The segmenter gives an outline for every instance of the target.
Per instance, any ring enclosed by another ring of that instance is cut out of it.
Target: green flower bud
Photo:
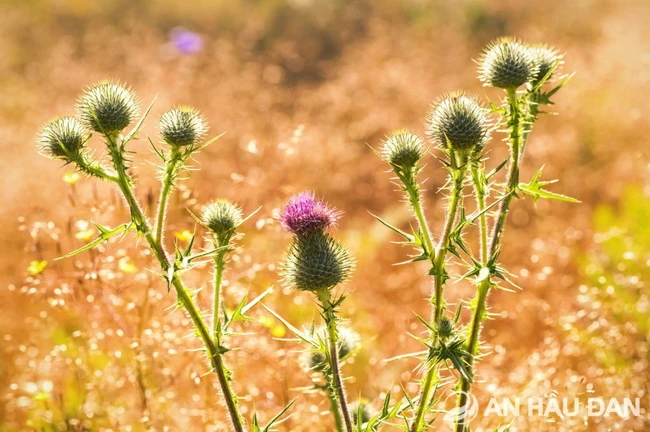
[[[486,85],[499,88],[516,88],[532,80],[537,73],[537,66],[534,61],[530,51],[526,46],[515,40],[514,39],[500,39],[488,45],[479,63],[479,79]]]
[[[453,334],[454,330],[454,325],[453,321],[446,317],[444,317],[439,320],[437,331],[440,338],[445,339],[449,338]]]
[[[232,234],[233,231],[242,223],[243,219],[242,210],[238,207],[229,201],[221,199],[216,201],[213,203],[206,206],[203,211],[201,220],[204,226],[205,226],[213,233],[219,236]]]
[[[418,135],[402,130],[394,133],[386,140],[383,146],[382,153],[385,159],[392,165],[406,169],[414,167],[421,158],[423,154],[423,141]]]
[[[532,85],[537,85],[555,65],[557,62],[561,61],[563,56],[553,49],[549,47],[539,45],[541,46],[533,46],[529,48],[532,58],[537,67],[537,71],[531,80]]]
[[[427,134],[430,139],[445,147],[449,146],[453,149],[462,151],[471,149],[477,146],[483,146],[488,139],[491,131],[490,121],[487,115],[487,110],[481,106],[474,98],[461,94],[453,94],[443,99],[431,109],[428,117],[427,128]]]
[[[120,132],[132,123],[139,113],[139,107],[133,92],[118,84],[110,82],[101,82],[87,90],[79,99],[77,109],[82,120],[91,130],[102,133],[109,134],[114,134]]]
[[[354,262],[348,250],[327,234],[321,232],[317,232],[307,236],[295,236],[286,256],[282,272],[287,285],[299,290],[315,292],[324,289],[329,289],[348,279],[354,267]]]
[[[84,145],[88,139],[88,133],[81,123],[76,118],[70,117],[64,117],[53,120],[44,127],[38,140],[38,145],[41,151],[47,156],[52,157],[68,159],[79,155]]]
[[[161,138],[168,144],[172,146],[193,146],[199,143],[203,138],[208,130],[206,122],[202,115],[196,110],[190,107],[179,107],[167,111],[161,115],[158,126]]]
[[[323,326],[315,330],[315,334],[324,345],[318,350],[313,350],[305,351],[302,355],[300,361],[303,368],[308,371],[324,371],[327,367],[327,358],[325,352],[327,349],[327,328]],[[342,326],[338,329],[339,333],[337,343],[339,359],[345,359],[359,347],[359,336],[356,332],[346,327]]]
[[[349,409],[352,416],[352,420],[355,425],[362,425],[368,422],[372,419],[375,414],[373,409],[370,404],[363,401],[356,401],[350,404]]]

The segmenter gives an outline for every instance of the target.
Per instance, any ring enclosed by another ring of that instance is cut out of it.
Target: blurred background
[[[0,211],[0,431],[127,431],[228,430],[226,414],[217,390],[183,312],[174,309],[175,295],[166,289],[146,248],[129,237],[67,260],[53,260],[97,236],[90,220],[114,227],[128,218],[121,200],[110,186],[72,174],[70,168],[38,156],[34,141],[42,125],[53,117],[72,114],[79,91],[102,79],[118,79],[133,87],[144,107],[158,95],[144,133],[156,140],[155,118],[171,105],[190,104],[205,113],[214,134],[227,133],[195,158],[195,170],[171,200],[168,244],[186,242],[195,226],[186,209],[197,211],[213,198],[224,197],[240,203],[247,212],[263,207],[247,224],[227,274],[226,303],[232,308],[247,291],[251,297],[275,285],[265,302],[300,328],[319,318],[311,296],[283,289],[276,271],[288,239],[275,218],[290,194],[311,189],[346,213],[336,234],[359,260],[354,279],[345,288],[353,292],[341,311],[363,340],[358,356],[343,367],[351,399],[363,398],[379,409],[386,393],[417,392],[414,360],[384,361],[420,349],[411,335],[425,330],[413,314],[429,315],[427,265],[392,266],[411,252],[393,243],[396,237],[367,213],[377,214],[399,226],[408,226],[410,216],[381,160],[373,153],[387,133],[401,127],[423,132],[425,115],[432,102],[446,92],[463,89],[498,104],[502,94],[480,86],[474,61],[491,39],[510,34],[531,43],[549,43],[567,55],[563,71],[577,74],[555,98],[554,115],[542,115],[530,139],[522,172],[524,180],[545,164],[544,177],[562,179],[552,190],[579,198],[582,204],[525,200],[514,203],[500,259],[523,290],[493,292],[489,301],[494,318],[483,329],[487,357],[478,364],[477,398],[484,407],[490,397],[641,398],[642,417],[519,417],[513,421],[517,431],[644,431],[650,429],[649,407],[650,177],[649,90],[650,74],[650,4],[645,1],[576,0],[568,2],[377,0],[154,1],[132,0],[1,0],[0,7],[0,183],[3,201]],[[259,307],[230,344],[240,348],[226,355],[246,417],[256,410],[263,423],[297,396],[294,414],[278,429],[285,431],[332,431],[327,400],[318,393],[303,395],[298,389],[311,383],[299,368],[300,344],[281,340],[288,330]],[[155,158],[144,139],[133,143],[138,195],[148,208],[158,192]],[[434,154],[427,159],[425,195],[429,220],[437,234],[444,214],[444,172]],[[489,147],[490,166],[496,166],[508,152],[498,133]],[[491,430],[511,419],[481,415],[472,423],[475,430]],[[204,267],[187,275],[190,286],[207,289],[211,269]],[[472,298],[472,285],[457,282],[448,289],[453,300]],[[206,311],[210,303],[209,289],[198,293],[198,302]]]

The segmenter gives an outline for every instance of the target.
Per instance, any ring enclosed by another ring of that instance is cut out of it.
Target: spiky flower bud
[[[70,117],[64,117],[53,120],[44,127],[38,140],[38,144],[41,151],[46,155],[52,157],[68,159],[79,155],[83,146],[88,139],[88,134],[84,127],[76,118]]]
[[[305,351],[301,357],[301,364],[304,369],[308,371],[323,371],[327,367],[325,350],[327,349],[327,328],[323,326],[315,330],[315,334],[323,344],[322,349]],[[359,347],[360,336],[354,331],[344,326],[338,327],[338,339],[337,343],[339,359],[344,359]]]
[[[537,66],[534,61],[530,51],[526,46],[515,40],[514,39],[500,39],[488,45],[479,63],[479,79],[486,85],[499,88],[516,88],[532,80],[537,73]]]
[[[422,139],[417,135],[404,130],[393,133],[386,141],[383,146],[382,153],[384,157],[391,165],[405,169],[413,168],[421,158],[423,154],[423,144]]]
[[[109,134],[114,134],[120,132],[132,123],[139,113],[139,107],[136,99],[132,91],[116,83],[105,81],[93,86],[83,93],[79,99],[77,109],[82,120],[91,130],[102,133]]]
[[[222,199],[214,202],[205,207],[202,214],[202,223],[213,233],[219,236],[232,234],[235,228],[241,224],[243,219],[242,210],[230,201]]]
[[[535,85],[539,83],[560,60],[561,62],[562,56],[556,50],[547,46],[539,45],[541,46],[533,46],[529,48],[532,58],[537,67],[537,71],[531,80],[531,84]]]
[[[207,133],[208,129],[205,119],[196,109],[184,106],[171,109],[162,114],[158,124],[160,135],[163,141],[172,146],[193,146],[199,143]]]
[[[363,401],[356,401],[350,404],[349,409],[352,416],[352,420],[355,425],[362,425],[370,421],[375,414],[373,409],[371,405]]]
[[[445,339],[449,338],[453,334],[454,330],[454,325],[453,321],[446,317],[442,317],[438,323],[437,331],[440,338]]]
[[[285,208],[280,217],[281,225],[287,230],[298,236],[306,236],[318,232],[323,232],[330,227],[335,226],[340,216],[340,212],[332,208],[325,202],[316,198],[312,192],[303,192],[293,196],[289,199]]]
[[[286,256],[282,272],[287,285],[298,290],[315,292],[325,289],[329,289],[348,279],[354,267],[354,261],[348,250],[327,234],[320,232],[316,232],[310,235],[294,237]]]
[[[490,131],[490,121],[487,115],[487,110],[480,105],[475,98],[460,94],[452,94],[443,99],[432,108],[428,117],[427,128],[427,134],[431,140],[445,147],[449,146],[453,149],[462,151],[471,149],[477,146],[483,146],[489,137]]]

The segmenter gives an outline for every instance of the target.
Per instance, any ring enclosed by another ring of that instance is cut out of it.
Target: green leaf
[[[408,241],[412,243],[415,241],[415,237],[411,235],[398,228],[395,227],[378,216],[374,214],[369,212],[372,216],[385,226],[401,236]]]
[[[284,415],[294,404],[298,400],[295,398],[287,404],[277,415],[273,417],[265,427],[261,429],[261,432],[268,432],[272,431],[271,427],[278,425],[287,420],[289,416],[281,420],[280,421],[280,417]]]
[[[272,315],[277,319],[295,335],[301,340],[317,348],[319,347],[319,344],[311,338],[306,335],[291,324],[277,313],[264,304],[260,304]]]
[[[519,189],[523,192],[531,196],[535,202],[540,198],[552,199],[572,203],[579,203],[580,201],[574,198],[564,195],[556,193],[543,189],[543,187],[557,182],[557,180],[545,181],[540,181],[540,179],[544,166],[542,166],[533,177],[529,183],[519,183]]]
[[[125,232],[131,227],[131,223],[125,223],[120,225],[115,228],[111,229],[103,226],[95,222],[94,224],[100,233],[99,237],[84,246],[65,255],[55,259],[55,260],[59,260],[71,257],[80,253],[87,251],[96,247],[105,241],[112,237]]]
[[[224,325],[224,333],[228,328],[233,322],[240,321],[253,321],[255,320],[245,315],[249,311],[257,304],[266,296],[273,291],[273,287],[270,287],[247,304],[247,295],[244,296],[240,302],[237,307],[230,316],[231,317],[226,317]]]
[[[152,108],[158,96],[155,96],[150,104],[143,114],[130,133],[126,136],[122,142],[122,146],[127,143],[133,139],[137,134],[141,128],[145,120]]]

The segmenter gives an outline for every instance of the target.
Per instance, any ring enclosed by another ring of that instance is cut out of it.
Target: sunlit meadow
[[[205,205],[220,197],[236,203],[249,218],[237,230],[223,279],[225,314],[233,313],[242,298],[265,297],[246,314],[254,320],[234,322],[225,359],[247,428],[254,413],[263,426],[295,399],[275,431],[336,431],[336,398],[315,354],[326,346],[312,346],[293,335],[296,329],[317,342],[327,338],[323,329],[318,296],[294,289],[286,281],[286,254],[294,240],[283,225],[287,200],[309,190],[340,212],[326,234],[345,247],[357,263],[349,281],[334,289],[336,296],[350,292],[337,310],[341,326],[352,329],[348,353],[338,348],[351,417],[380,413],[389,393],[391,407],[420,392],[420,360],[401,356],[424,349],[417,338],[428,338],[429,328],[418,318],[431,316],[431,282],[426,261],[399,266],[414,250],[395,244],[402,239],[372,215],[406,231],[416,224],[381,150],[386,137],[403,127],[425,137],[427,112],[442,95],[460,89],[499,106],[504,92],[481,85],[476,64],[488,42],[505,35],[554,46],[564,57],[561,74],[576,73],[535,124],[520,171],[525,182],[544,164],[543,179],[561,179],[548,189],[580,199],[579,204],[525,197],[513,200],[498,260],[513,283],[489,295],[490,316],[481,333],[483,358],[476,361],[472,392],[482,409],[493,398],[640,398],[641,415],[628,418],[544,415],[509,417],[481,413],[469,423],[473,431],[491,431],[511,423],[511,431],[644,431],[650,428],[649,364],[650,168],[646,89],[650,80],[649,7],[643,2],[578,1],[574,2],[311,1],[215,2],[41,0],[0,2],[0,135],[3,200],[0,230],[3,254],[0,276],[0,431],[121,431],[232,430],[227,407],[193,324],[160,274],[160,265],[144,238],[129,234],[67,259],[55,259],[92,242],[100,234],[94,222],[113,228],[129,220],[130,211],[115,187],[40,156],[35,143],[43,126],[55,117],[74,115],[79,93],[105,78],[126,83],[137,93],[142,112],[156,98],[137,140],[130,142],[136,195],[146,215],[154,222],[159,193],[160,161],[146,137],[158,145],[157,119],[172,106],[188,105],[199,109],[217,140],[192,156],[168,203],[166,248],[186,248],[194,237],[193,250],[211,250],[213,237],[198,223]],[[447,210],[446,172],[438,159],[444,153],[432,146],[422,159],[422,195],[433,237],[440,235]],[[196,304],[210,320],[214,272],[209,258],[182,275],[184,283],[196,291]],[[466,270],[456,257],[449,264],[452,277],[444,291],[452,312],[475,295],[471,280],[456,281]],[[494,130],[484,155],[491,170],[508,156],[507,134]],[[453,383],[440,390],[429,430],[453,430],[435,411],[454,407]],[[393,417],[378,430],[396,430],[405,423]],[[105,150],[97,136],[89,144],[98,156]],[[471,189],[465,190],[468,213],[475,210]],[[472,312],[466,308],[458,320],[468,324]],[[468,232],[467,242],[478,242],[477,230]],[[495,179],[505,182],[505,169]]]

